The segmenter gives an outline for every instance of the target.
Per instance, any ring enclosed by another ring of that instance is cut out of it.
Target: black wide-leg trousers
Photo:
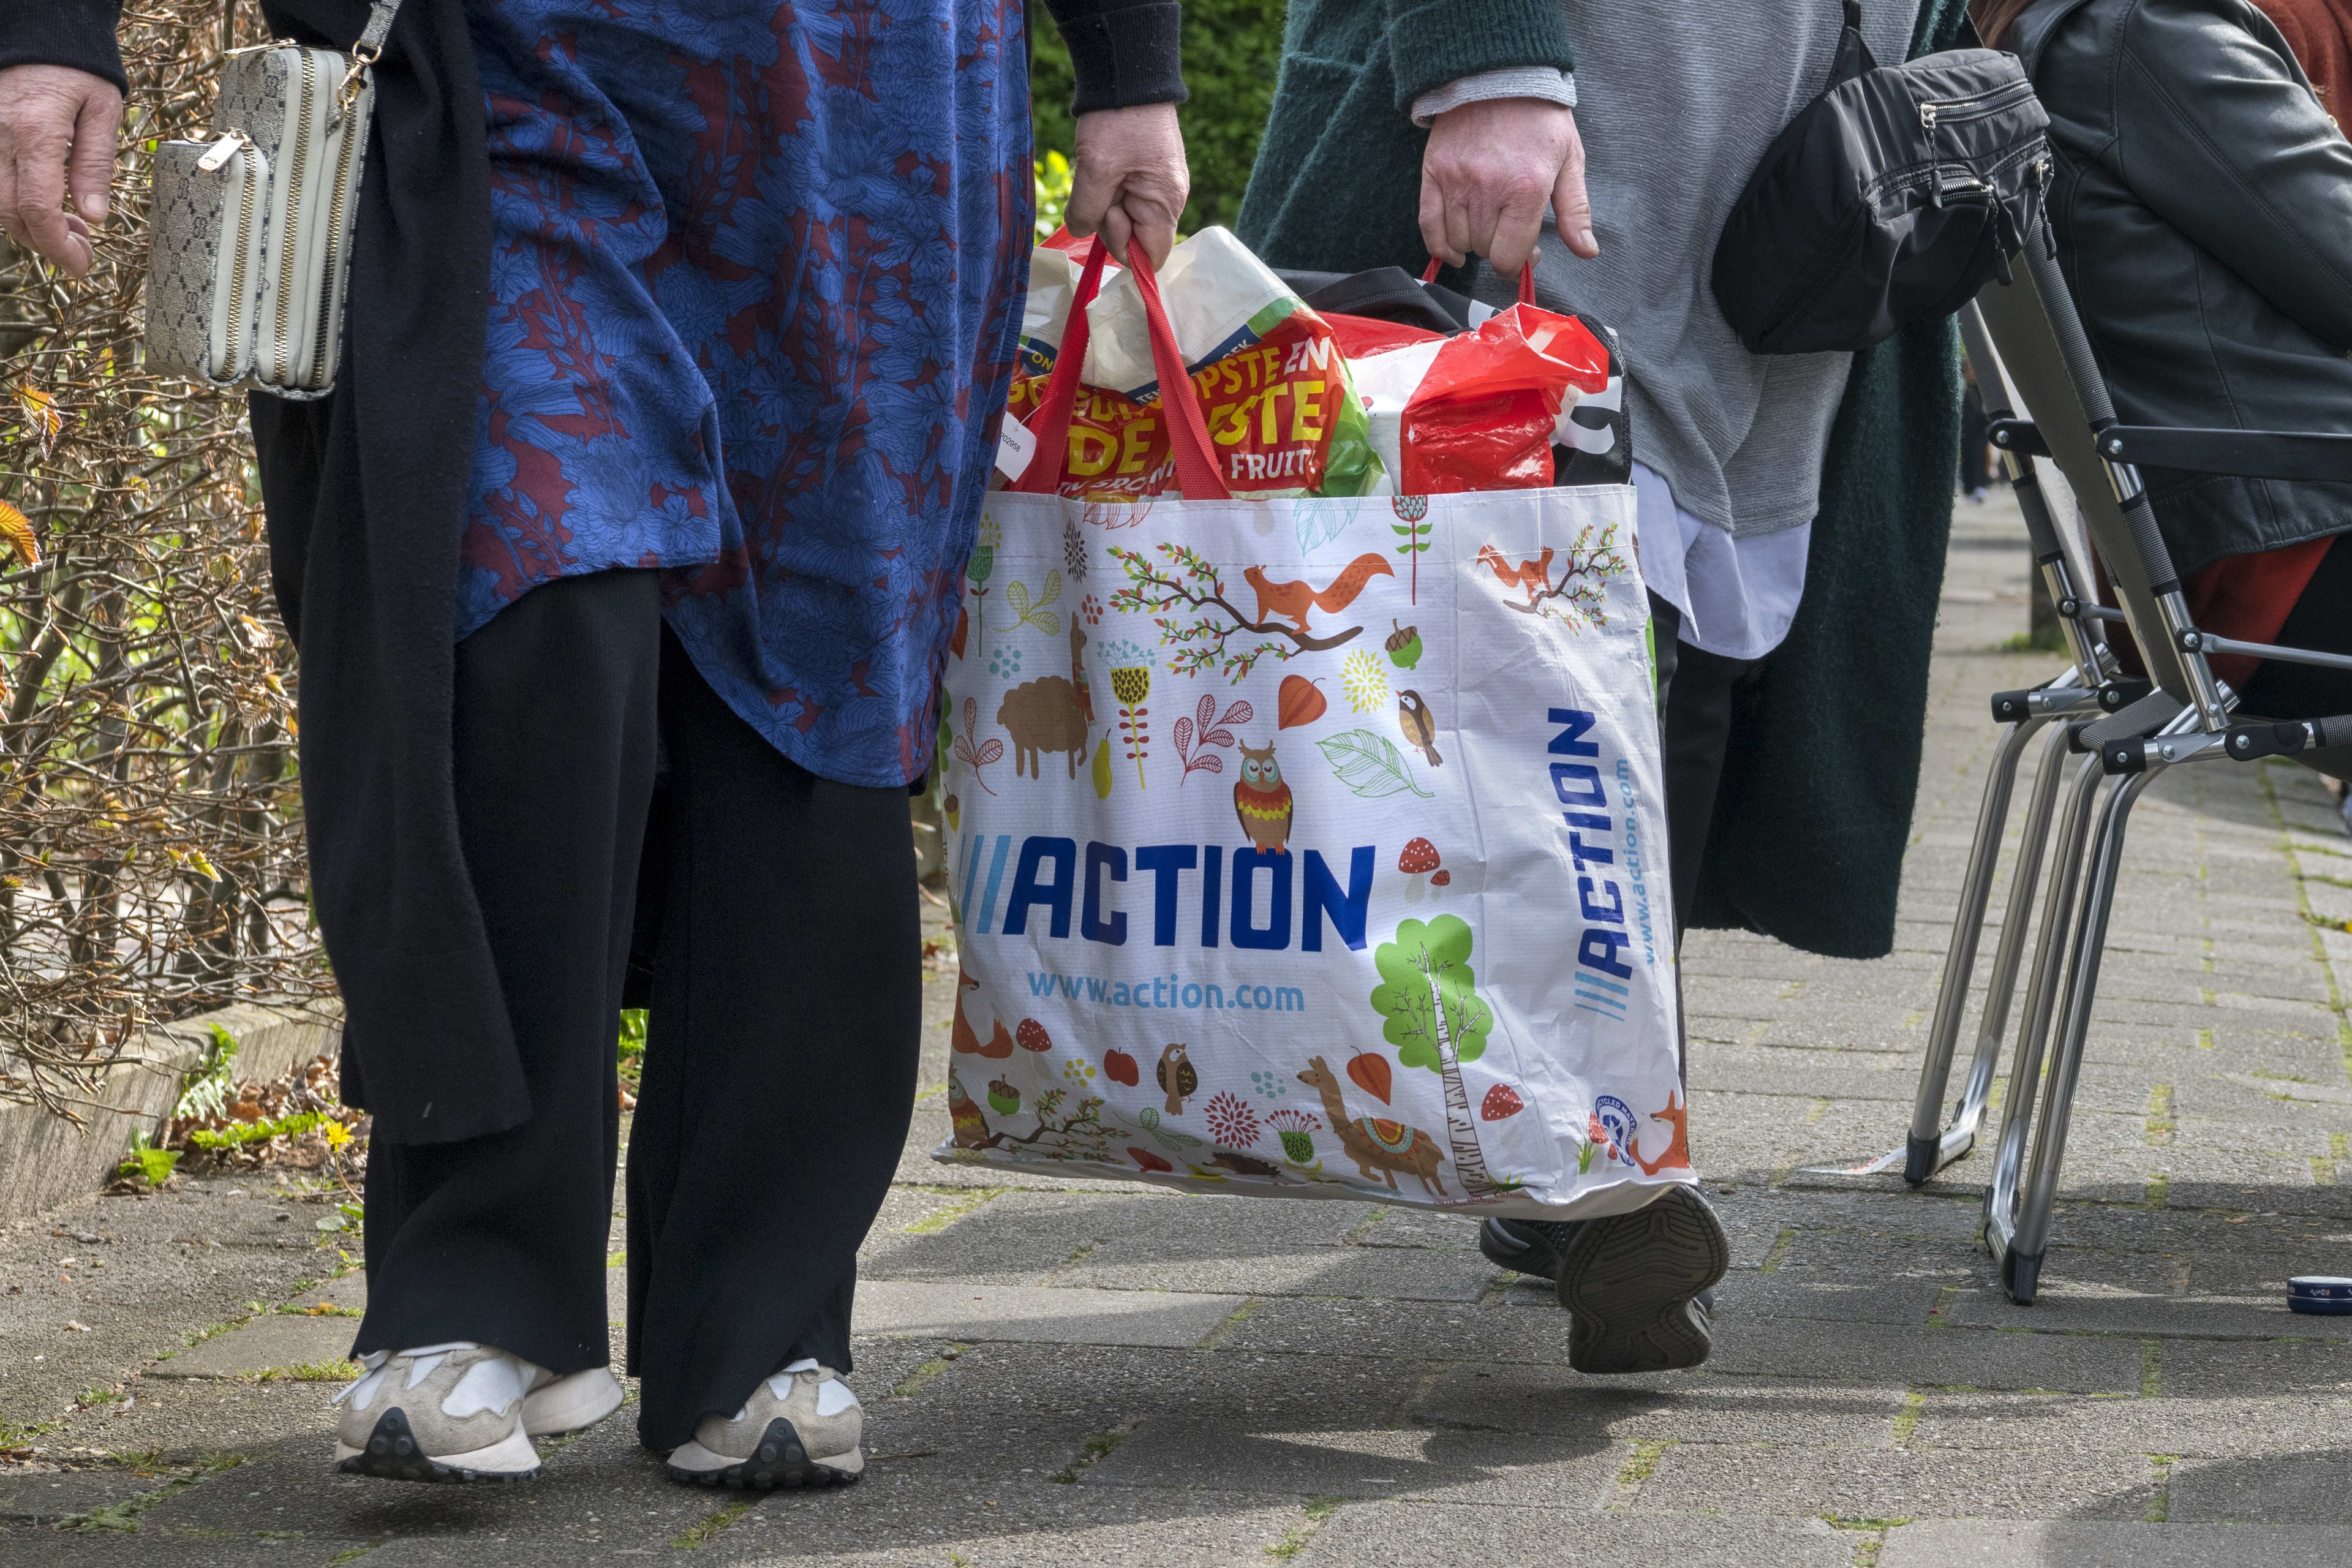
[[[633,962],[650,977],[648,1047],[627,1155],[628,1370],[641,1379],[639,1436],[656,1451],[685,1442],[704,1414],[733,1414],[758,1379],[804,1355],[846,1372],[856,1252],[886,1195],[909,1123],[919,1030],[919,939],[907,792],[825,781],[791,763],[725,706],[662,626],[656,574],[623,570],[535,588],[457,646],[455,765],[460,830],[532,1099],[532,1118],[516,1129],[452,1144],[375,1146],[366,1181],[369,1303],[357,1352],[462,1340],[488,1342],[563,1374],[607,1363],[606,1260],[619,1120],[615,1070],[616,1016]]]

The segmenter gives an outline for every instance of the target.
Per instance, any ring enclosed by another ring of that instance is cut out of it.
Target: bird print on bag
[[[1436,729],[1435,718],[1420,694],[1412,689],[1400,690],[1398,700],[1398,717],[1401,729],[1408,743],[1422,752],[1432,767],[1442,766],[1442,759],[1433,744]]]
[[[1166,1114],[1172,1116],[1183,1114],[1183,1100],[1197,1093],[1199,1082],[1198,1072],[1190,1060],[1184,1044],[1171,1043],[1165,1049],[1156,1068],[1156,1080],[1166,1095]]]
[[[1292,792],[1283,779],[1273,744],[1253,749],[1244,742],[1239,748],[1243,759],[1241,775],[1234,787],[1234,803],[1243,833],[1261,853],[1285,854],[1295,812]]]

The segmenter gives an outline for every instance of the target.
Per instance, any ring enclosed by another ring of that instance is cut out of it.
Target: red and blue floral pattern
[[[935,694],[1015,350],[1031,232],[1030,141],[1021,0],[863,0],[856,4],[499,0],[469,8],[488,109],[495,236],[479,441],[457,590],[460,637],[539,583],[616,567],[663,567],[667,620],[729,705],[799,764],[843,783],[900,785],[930,766]]]

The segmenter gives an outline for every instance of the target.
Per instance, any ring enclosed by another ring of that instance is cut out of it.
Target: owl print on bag
[[[1251,748],[1244,742],[1239,748],[1243,760],[1240,778],[1234,786],[1234,802],[1243,833],[1261,853],[1285,855],[1295,811],[1291,789],[1284,781],[1272,742],[1263,748]]]

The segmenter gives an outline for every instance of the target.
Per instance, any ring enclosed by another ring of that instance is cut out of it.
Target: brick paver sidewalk
[[[555,1450],[535,1486],[462,1490],[344,1479],[329,1473],[326,1398],[361,1290],[356,1275],[326,1280],[354,1237],[319,1230],[332,1210],[263,1180],[193,1182],[173,1196],[95,1200],[0,1238],[0,1563],[578,1564],[636,1557],[932,1564],[1541,1564],[2342,1563],[2352,1559],[2352,1321],[2287,1315],[2282,1284],[2290,1272],[2352,1273],[2352,853],[2314,775],[2287,765],[2179,770],[2138,813],[2041,1304],[2008,1306],[1975,1239],[1981,1152],[1917,1194],[1892,1177],[1816,1178],[1799,1167],[1876,1154],[1899,1139],[1992,732],[1985,694],[2047,674],[2053,658],[1990,651],[2024,621],[2022,540],[2011,514],[1964,510],[1955,542],[1899,952],[1875,964],[1820,962],[1759,940],[1707,932],[1689,943],[1693,1149],[1736,1242],[1711,1363],[1698,1373],[1595,1381],[1566,1368],[1567,1326],[1546,1290],[1496,1273],[1475,1254],[1469,1221],[1333,1203],[1208,1200],[1008,1179],[922,1158],[948,1126],[939,1089],[923,1101],[899,1184],[868,1247],[856,1381],[869,1409],[867,1481],[848,1493],[720,1499],[667,1485],[623,1416]],[[937,983],[927,1082],[943,1081],[950,996]]]

